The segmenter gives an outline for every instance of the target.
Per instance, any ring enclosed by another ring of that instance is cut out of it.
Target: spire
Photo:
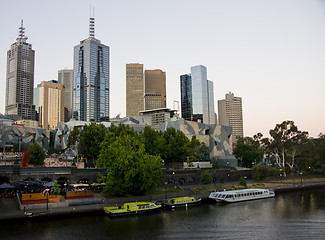
[[[25,28],[23,26],[23,20],[21,20],[21,27],[19,29],[19,35],[18,35],[20,39],[23,39],[25,35]]]
[[[29,37],[25,36],[25,28],[23,26],[23,20],[21,20],[21,26],[19,27],[19,31],[18,38],[16,39],[19,44],[26,43],[26,41],[28,38]]]
[[[93,18],[91,15],[91,5],[90,7],[90,11],[89,26],[89,37],[94,38],[95,38],[95,24],[94,11],[94,7],[93,10]]]

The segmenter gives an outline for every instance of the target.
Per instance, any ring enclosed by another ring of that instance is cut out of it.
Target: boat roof
[[[241,190],[232,190],[222,191],[218,191],[218,193],[219,193],[223,194],[221,193],[230,194],[228,193],[233,194],[238,194],[246,192],[256,192],[261,191],[265,191],[268,189],[243,189]]]

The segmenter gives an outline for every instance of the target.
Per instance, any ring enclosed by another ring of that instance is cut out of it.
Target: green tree
[[[161,152],[161,156],[165,162],[171,163],[176,162],[183,162],[186,160],[187,156],[187,150],[186,145],[188,144],[189,140],[185,135],[184,133],[178,130],[177,131],[173,128],[167,128],[167,129],[163,134],[164,141],[163,143],[163,147]]]
[[[104,192],[116,195],[121,195],[126,193],[141,194],[146,193],[154,189],[162,183],[162,174],[161,169],[162,165],[162,161],[160,157],[151,155],[145,152],[145,145],[140,141],[138,137],[126,134],[122,134],[116,137],[114,132],[109,132],[102,143],[99,157],[97,161],[97,166],[107,168],[106,186],[105,187]]]
[[[252,169],[252,171],[253,179],[257,181],[260,181],[266,178],[268,173],[266,166],[265,166],[261,164],[259,164],[255,165]]]
[[[163,147],[163,142],[164,140],[162,136],[162,132],[161,131],[157,131],[152,128],[148,126],[146,126],[140,136],[141,141],[144,143],[146,152],[151,155],[160,155]]]
[[[211,176],[209,172],[205,171],[204,172],[202,176],[202,183],[205,184],[209,184],[213,182],[212,176]]]
[[[55,196],[59,195],[60,193],[60,188],[59,184],[57,180],[55,180],[53,184],[54,188],[54,192],[53,192]]]
[[[235,147],[234,154],[236,158],[241,160],[241,161],[245,167],[252,167],[252,165],[260,162],[263,158],[264,154],[264,150],[260,145],[258,138],[258,137],[254,136],[254,138],[249,137],[245,137],[245,138],[241,137],[238,139]]]
[[[187,153],[187,157],[188,157],[190,161],[200,160],[200,156],[197,152],[197,148],[200,146],[200,142],[199,141],[196,137],[197,136],[192,136],[191,140],[187,142],[185,146]]]
[[[89,125],[85,125],[83,129],[80,133],[80,139],[78,147],[79,154],[82,154],[86,160],[90,161],[93,164],[95,164],[96,160],[100,154],[101,144],[104,139],[107,132],[107,131],[106,127],[102,124],[92,123]]]
[[[203,142],[201,142],[199,146],[197,148],[197,154],[199,155],[199,159],[202,161],[209,161],[210,159],[210,151],[208,146]]]
[[[276,164],[280,167],[284,167],[289,166],[292,171],[295,165],[297,157],[302,153],[302,146],[308,143],[308,132],[303,132],[299,131],[297,126],[295,125],[293,121],[284,121],[280,124],[276,124],[275,128],[270,130],[270,134],[271,138],[270,139],[266,138],[262,140],[266,149],[266,153],[268,154],[269,158],[274,159]]]
[[[36,142],[33,142],[29,148],[28,150],[30,158],[29,159],[29,164],[36,165],[43,165],[44,163],[45,156],[45,152],[41,146]]]

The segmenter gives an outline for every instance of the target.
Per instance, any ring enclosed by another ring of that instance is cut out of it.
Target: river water
[[[24,239],[28,240],[49,239],[68,240],[81,239],[139,239],[143,240],[150,239],[246,239],[259,239],[263,240],[274,239],[297,239],[320,240],[325,239],[325,188],[320,190],[306,191],[278,194],[275,198],[228,204],[204,203],[197,207],[167,211],[163,210],[159,213],[148,215],[128,217],[123,217],[112,219],[104,215],[28,222],[22,223],[14,223],[0,226],[0,239]]]

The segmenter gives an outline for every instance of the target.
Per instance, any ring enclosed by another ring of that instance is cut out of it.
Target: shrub
[[[254,166],[252,170],[253,178],[256,181],[260,181],[264,179],[267,175],[267,170],[266,166],[265,166],[261,164],[258,164]]]
[[[239,184],[242,186],[246,187],[246,179],[243,177],[242,176],[239,180]]]
[[[224,182],[224,176],[220,176],[219,180],[222,185]]]
[[[54,188],[54,190],[53,194],[56,196],[60,194],[60,188],[59,184],[57,180],[55,180],[53,184]]]
[[[280,175],[280,171],[279,168],[277,168],[271,167],[273,168],[268,168],[267,171],[267,176],[274,177],[278,177]]]
[[[213,182],[212,176],[206,171],[205,171],[202,176],[202,183],[205,184],[209,184]]]

